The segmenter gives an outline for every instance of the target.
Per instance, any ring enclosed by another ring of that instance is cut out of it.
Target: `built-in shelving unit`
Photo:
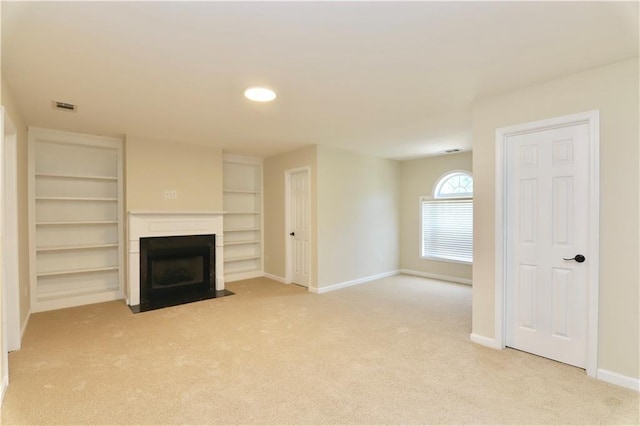
[[[224,155],[223,165],[224,207],[225,212],[224,225],[224,234],[225,256],[224,260],[225,278],[226,282],[262,276],[263,271],[263,257],[262,230],[263,226],[262,209],[262,160],[250,157],[230,155]]]
[[[123,261],[122,154],[122,141],[118,139],[41,129],[29,128],[29,208],[31,263],[31,311],[36,312],[122,298],[124,277]]]

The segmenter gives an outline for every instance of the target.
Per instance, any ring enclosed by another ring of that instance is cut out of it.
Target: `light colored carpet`
[[[402,275],[321,295],[312,294],[299,287],[257,278],[227,285],[236,295],[134,315],[121,301],[35,314],[31,318],[21,351],[10,354],[10,384],[2,411],[2,424],[582,424],[639,424],[640,394],[588,378],[582,370],[514,350],[495,351],[469,342],[471,323],[471,291],[470,287]]]

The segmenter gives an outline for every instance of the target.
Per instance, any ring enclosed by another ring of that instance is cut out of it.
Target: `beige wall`
[[[29,276],[29,247],[28,243],[29,239],[28,222],[28,190],[27,186],[28,178],[28,162],[27,158],[28,146],[28,136],[27,127],[21,115],[15,106],[15,104],[10,92],[3,79],[2,82],[2,104],[5,108],[6,112],[11,119],[17,131],[17,154],[18,194],[18,220],[19,274],[21,329],[25,326],[30,310],[30,298],[29,293],[30,289]]]
[[[264,188],[264,272],[285,279],[285,243],[288,233],[285,229],[285,221],[284,208],[285,198],[284,194],[285,186],[285,171],[302,167],[310,166],[311,192],[311,242],[311,270],[309,287],[315,288],[317,281],[317,212],[317,150],[315,146],[311,146],[265,159],[263,164]]]
[[[125,146],[125,159],[126,211],[223,211],[222,184],[222,151],[218,148],[196,145],[153,140],[133,135],[127,135]],[[166,190],[177,190],[177,199],[167,199],[164,194]]]
[[[318,288],[326,287],[398,269],[399,235],[399,201],[400,167],[397,161],[379,158],[334,148],[318,146]]]
[[[470,151],[461,153],[406,161],[400,163],[400,257],[400,269],[415,271],[455,281],[470,282],[472,274],[472,266],[464,264],[424,259],[420,258],[421,250],[421,223],[419,202],[420,196],[432,196],[434,187],[437,182],[444,174],[456,170],[461,170],[472,172],[472,155]]]
[[[635,378],[640,377],[639,364],[640,353],[639,280],[638,262],[640,258],[639,241],[639,201],[637,187],[640,183],[638,164],[639,149],[638,58],[636,58],[476,102],[473,111],[473,158],[475,202],[474,226],[475,252],[473,271],[474,282],[473,305],[473,333],[490,338],[494,336],[494,244],[495,128],[596,109],[600,111],[600,276],[598,368]]]

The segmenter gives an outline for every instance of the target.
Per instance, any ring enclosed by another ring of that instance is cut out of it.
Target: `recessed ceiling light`
[[[263,87],[250,87],[245,90],[244,95],[247,98],[253,101],[260,102],[268,102],[274,100],[276,97],[276,93],[270,89]]]

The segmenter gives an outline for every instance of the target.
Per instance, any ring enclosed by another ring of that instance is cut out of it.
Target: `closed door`
[[[289,238],[291,239],[290,262],[290,274],[292,282],[303,286],[308,287],[309,281],[310,249],[310,199],[309,174],[307,170],[303,170],[289,174],[290,182],[289,186],[290,192],[289,200],[290,202],[290,225]]]
[[[588,124],[576,124],[569,126],[511,136],[506,141],[507,248],[506,279],[506,342],[508,346],[582,368],[586,367],[587,349],[588,254],[589,228],[589,130]]]

